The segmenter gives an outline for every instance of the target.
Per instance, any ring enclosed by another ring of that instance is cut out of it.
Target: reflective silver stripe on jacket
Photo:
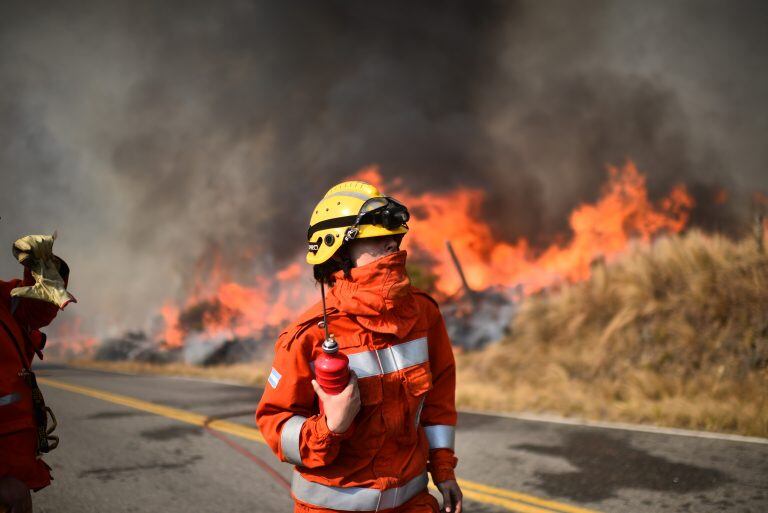
[[[450,425],[435,425],[431,426],[425,426],[424,430],[428,440],[430,449],[447,448],[454,449],[455,441],[455,427]]]
[[[382,349],[362,352],[348,355],[350,367],[354,370],[358,377],[362,378],[390,373],[429,361],[427,337],[417,339]]]
[[[292,492],[295,498],[302,502],[325,508],[348,511],[375,511],[393,508],[400,506],[427,488],[428,480],[426,471],[400,487],[383,490],[373,488],[353,487],[335,487],[309,481],[298,472],[294,471],[292,482]]]
[[[0,406],[7,406],[12,404],[21,400],[21,395],[15,392],[8,395],[0,396]]]
[[[300,441],[301,431],[303,424],[307,418],[299,415],[294,415],[284,423],[281,432],[281,447],[283,455],[286,461],[296,465],[302,465],[302,461],[300,451]]]

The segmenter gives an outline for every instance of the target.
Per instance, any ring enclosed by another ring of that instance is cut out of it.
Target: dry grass
[[[652,248],[637,249],[616,263],[597,266],[590,281],[526,299],[507,339],[480,352],[460,355],[458,401],[461,406],[483,409],[543,412],[594,419],[636,422],[768,437],[768,259],[750,239],[738,243],[694,231],[682,237],[670,237],[657,241]]]
[[[164,364],[129,361],[117,361],[71,360],[67,364],[78,367],[136,374],[165,375],[181,376],[230,381],[248,385],[263,386],[270,371],[270,362],[258,362],[260,361],[239,364],[204,367],[181,363],[174,363]]]

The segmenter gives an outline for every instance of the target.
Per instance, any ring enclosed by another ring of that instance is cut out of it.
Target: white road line
[[[458,410],[463,413],[527,421],[609,429],[691,437],[748,443],[768,444],[768,438],[754,437],[732,434],[702,431],[618,422],[596,421],[586,419],[562,417],[555,415],[531,413],[527,412],[512,413],[489,411],[482,411],[467,409]]]

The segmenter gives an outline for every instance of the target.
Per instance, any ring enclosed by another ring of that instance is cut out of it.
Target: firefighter
[[[69,274],[68,265],[51,251],[55,235],[32,235],[20,238],[13,245],[14,256],[24,265],[24,280],[0,281],[0,512],[25,513],[32,511],[31,492],[51,484],[50,469],[39,456],[57,447],[58,438],[51,434],[56,422],[52,412],[46,407],[30,367],[35,354],[41,359],[46,337],[39,329],[50,324],[60,310],[75,299],[66,290]]]
[[[303,314],[277,338],[273,368],[256,413],[256,422],[277,458],[295,465],[292,482],[294,512],[361,511],[386,511],[396,513],[439,512],[438,501],[427,492],[427,469],[442,495],[445,512],[461,513],[462,494],[455,478],[455,362],[442,317],[434,299],[411,285],[405,267],[407,253],[398,248],[407,231],[408,211],[401,203],[380,193],[373,185],[351,180],[331,188],[314,210],[309,226],[307,262],[311,264],[328,306],[320,302]],[[351,379],[339,395],[327,394],[314,378],[313,363],[322,352],[325,325],[349,361]]]

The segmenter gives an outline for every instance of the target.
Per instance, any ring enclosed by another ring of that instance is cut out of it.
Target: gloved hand
[[[65,282],[60,273],[63,263],[58,257],[54,255],[52,249],[56,234],[51,235],[29,235],[16,240],[13,245],[13,253],[17,260],[30,271],[35,281],[34,285],[14,288],[11,292],[11,296],[15,297],[35,299],[50,302],[63,309],[70,302],[76,302],[75,298],[67,292]]]

